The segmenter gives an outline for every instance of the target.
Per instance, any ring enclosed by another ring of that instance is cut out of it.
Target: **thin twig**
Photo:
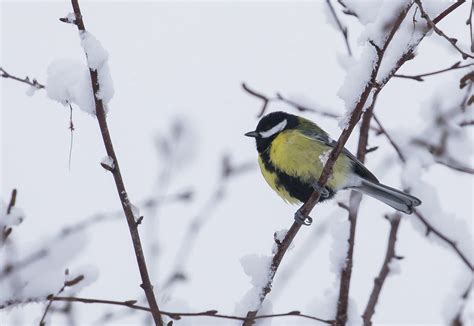
[[[374,281],[374,285],[367,304],[366,308],[362,317],[363,321],[366,326],[372,325],[371,319],[375,312],[375,307],[377,303],[384,283],[390,271],[390,264],[393,259],[399,259],[395,252],[395,245],[397,238],[397,234],[399,226],[401,219],[401,214],[396,213],[390,217],[386,216],[387,219],[390,223],[390,230],[387,247],[385,258],[382,266],[380,271],[378,275]]]
[[[385,129],[382,125],[380,121],[374,113],[374,115],[373,117],[379,127],[380,133],[384,135],[395,150],[402,162],[406,162],[406,159],[404,155],[401,150],[390,135]]]
[[[1,75],[0,76],[4,78],[8,78],[24,83],[37,89],[41,89],[45,88],[45,86],[37,81],[35,78],[31,80],[27,75],[24,79],[23,77],[23,79],[10,74],[0,67],[0,71]]]
[[[46,299],[52,302],[56,301],[67,302],[75,302],[91,304],[101,304],[126,307],[135,310],[150,312],[150,308],[136,304],[138,300],[128,300],[124,301],[108,300],[89,298],[75,297],[53,296],[51,295]],[[246,321],[246,317],[235,316],[233,315],[219,314],[217,310],[208,310],[201,312],[175,312],[161,311],[161,314],[170,317],[171,319],[178,320],[184,317],[207,317],[223,319]],[[285,317],[298,317],[306,319],[313,320],[332,325],[333,321],[324,319],[309,315],[303,314],[299,311],[291,311],[287,313],[283,313],[263,315],[257,317],[254,319],[263,319]],[[30,303],[33,302],[38,302],[45,299],[30,299],[23,301],[20,300],[0,305],[0,309],[3,309],[13,305]]]
[[[463,292],[461,296],[461,303],[458,311],[454,318],[450,324],[452,326],[463,326],[463,323],[462,318],[463,312],[466,307],[469,295],[472,290],[474,285],[474,281],[471,281],[468,286],[468,288],[464,291]]]
[[[10,214],[13,207],[15,206],[16,202],[17,193],[17,189],[13,189],[11,195],[9,203],[7,207],[7,211],[6,212],[8,216]]]
[[[352,56],[352,52],[350,46],[348,38],[348,30],[347,26],[343,26],[337,15],[333,6],[330,0],[326,0],[326,2],[338,26],[338,27],[342,34],[344,38],[346,46],[349,56]]]
[[[453,65],[448,68],[443,69],[432,72],[420,74],[418,75],[411,75],[395,74],[394,77],[401,78],[412,79],[420,82],[424,81],[423,77],[425,77],[440,74],[442,73],[451,71],[464,68],[469,67],[474,65],[474,63],[467,64],[463,65],[460,65],[460,60]]]
[[[344,2],[343,0],[337,0],[338,2],[344,9],[343,8],[343,13],[350,16],[355,16],[353,17],[359,18],[356,12],[348,7]]]
[[[415,216],[417,216],[419,220],[423,223],[426,228],[426,234],[427,236],[431,233],[435,234],[439,238],[448,244],[452,248],[471,271],[474,271],[474,266],[469,260],[465,254],[458,248],[456,241],[449,238],[442,233],[432,225],[428,221],[426,217],[417,209],[414,209]]]
[[[145,293],[148,302],[150,306],[154,321],[156,325],[162,326],[163,323],[158,305],[153,291],[153,287],[151,283],[143,251],[140,237],[135,219],[122,177],[118,160],[112,142],[107,123],[106,115],[103,102],[98,96],[100,89],[97,70],[89,68],[90,76],[93,92],[97,119],[99,124],[103,140],[107,154],[113,160],[115,167],[112,173],[120,199],[127,221],[130,232],[142,282],[141,286]],[[80,33],[86,32],[81,11],[79,5],[78,0],[71,0],[75,16],[74,24],[76,25]]]
[[[69,123],[70,137],[69,159],[68,160],[69,170],[71,169],[72,155],[74,130],[75,130],[73,122],[73,110],[72,105],[68,102],[70,109],[70,119]]]
[[[459,123],[459,126],[463,127],[468,126],[470,126],[474,125],[474,120],[465,120],[467,121],[463,121]]]
[[[11,212],[16,203],[17,191],[16,189],[13,189],[11,195],[9,203],[7,207],[6,213],[8,216]],[[10,235],[12,232],[12,227],[8,226],[4,226],[2,230],[0,231],[2,232],[1,237],[1,243],[5,243],[7,239]]]
[[[436,24],[443,19],[453,11],[456,9],[466,1],[467,0],[458,0],[450,6],[441,13],[434,19],[433,18],[433,23]]]
[[[470,38],[471,42],[471,48],[470,46],[471,52],[474,52],[474,44],[473,25],[473,20],[472,18],[474,10],[474,1],[472,0],[471,1],[471,7],[469,16],[467,21],[466,22],[467,25],[469,25]]]
[[[272,102],[276,102],[279,101],[288,104],[294,108],[299,112],[312,112],[326,117],[333,118],[338,118],[338,115],[326,110],[322,110],[308,107],[286,98],[277,92],[275,97],[271,97],[267,96],[255,90],[250,88],[246,83],[242,83],[241,85],[244,90],[251,95],[256,97],[263,101],[262,106],[260,111],[257,116],[258,118],[262,117],[265,113],[269,104]]]
[[[424,9],[421,0],[415,0],[415,1],[417,5],[420,10],[422,18],[424,18],[426,21],[429,27],[433,29],[438,35],[444,38],[461,54],[463,59],[472,58],[474,58],[474,56],[471,55],[465,52],[457,46],[457,39],[452,38],[447,36],[442,30],[437,27],[435,21],[431,20],[429,16]]]
[[[84,275],[80,275],[75,278],[74,279],[69,281],[65,281],[63,285],[57,293],[56,296],[60,294],[68,287],[76,285],[84,279]],[[39,323],[40,326],[44,326],[46,324],[45,319],[51,307],[54,300],[53,300],[55,296],[51,295],[50,295],[46,298],[48,299],[48,303],[43,314],[41,319]],[[66,277],[69,273],[67,269],[66,268],[66,273],[65,271]]]

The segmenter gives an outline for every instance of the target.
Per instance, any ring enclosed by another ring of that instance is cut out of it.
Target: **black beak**
[[[259,133],[255,131],[251,131],[244,134],[244,135],[248,137],[250,137],[257,138],[259,135]]]

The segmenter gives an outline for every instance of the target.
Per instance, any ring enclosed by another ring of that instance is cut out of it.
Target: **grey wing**
[[[364,166],[362,162],[347,149],[344,146],[342,153],[348,157],[351,161],[353,165],[354,172],[361,177],[370,181],[377,183],[379,183],[378,179]],[[304,131],[303,133],[307,136],[315,140],[322,142],[330,147],[334,148],[337,142],[331,138],[326,134],[317,134],[311,131]]]

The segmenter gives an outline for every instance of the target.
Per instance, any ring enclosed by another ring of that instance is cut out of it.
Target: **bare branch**
[[[469,25],[470,38],[471,42],[471,52],[474,52],[474,43],[473,24],[473,20],[472,18],[474,10],[474,1],[471,0],[471,7],[469,16],[467,21],[466,22],[467,25]]]
[[[374,119],[378,125],[380,132],[380,133],[384,135],[395,150],[397,153],[402,162],[406,162],[406,159],[404,155],[401,150],[388,133],[382,125],[380,121],[376,116],[375,113],[373,117]]]
[[[350,46],[348,38],[348,30],[347,26],[343,26],[337,15],[333,6],[330,0],[326,0],[326,2],[331,12],[344,38],[346,46],[349,56],[352,56],[352,52]]]
[[[55,301],[68,302],[75,302],[91,304],[101,304],[126,307],[135,310],[150,312],[150,308],[143,306],[137,304],[137,300],[131,300],[121,301],[97,299],[90,298],[55,296],[51,295],[46,299],[51,302]],[[243,317],[231,315],[219,314],[217,310],[208,310],[201,312],[175,312],[161,311],[161,314],[169,317],[175,320],[179,320],[183,317],[207,317],[223,319],[246,321],[246,317]],[[299,311],[291,311],[287,313],[271,314],[255,317],[255,319],[263,319],[285,317],[299,317],[305,319],[313,320],[332,325],[333,321],[324,319],[309,315],[303,314]],[[32,298],[27,300],[10,302],[0,306],[0,310],[13,305],[44,301],[44,299],[36,298]]]
[[[350,16],[355,16],[353,17],[359,18],[356,12],[351,9],[345,4],[343,0],[337,0],[340,5],[344,8],[343,11],[343,13]]]
[[[474,65],[474,63],[467,64],[463,65],[460,65],[461,61],[459,61],[454,64],[448,68],[443,69],[432,72],[420,74],[418,75],[411,75],[395,74],[394,77],[401,78],[412,79],[420,82],[424,81],[423,77],[425,77],[440,74],[442,73],[451,71],[464,68],[469,67]]]
[[[400,224],[401,216],[399,213],[394,213],[391,217],[387,216],[386,217],[389,222],[391,226],[388,241],[386,253],[384,261],[380,271],[378,275],[374,281],[374,286],[370,295],[366,308],[362,317],[365,325],[367,326],[372,325],[371,319],[375,312],[375,307],[377,303],[384,283],[390,271],[390,264],[392,260],[398,258],[395,252],[395,244],[397,239],[397,235],[399,224]]]
[[[0,71],[1,75],[0,76],[7,79],[11,79],[24,83],[37,89],[42,89],[46,87],[44,85],[40,83],[34,78],[32,80],[27,76],[24,78],[23,79],[19,77],[12,75],[7,72],[2,68],[0,66]]]
[[[11,195],[9,203],[7,207],[6,214],[9,215],[14,206],[15,206],[17,194],[17,190],[15,189],[13,189]],[[2,230],[0,231],[2,232],[1,237],[1,243],[5,243],[5,242],[12,232],[13,230],[13,228],[9,226],[4,226]]]
[[[474,120],[468,120],[464,121],[463,120],[460,124],[459,122],[459,126],[463,127],[468,126],[473,126],[474,124]]]
[[[257,117],[259,118],[263,116],[265,113],[269,104],[272,102],[276,102],[278,101],[283,102],[295,108],[299,112],[311,112],[327,117],[332,118],[336,118],[340,117],[336,114],[326,110],[322,110],[308,107],[286,98],[277,92],[275,97],[269,97],[248,87],[246,83],[242,83],[242,88],[248,93],[262,100],[263,102],[260,112]]]
[[[417,209],[415,209],[414,212],[418,219],[423,223],[426,228],[426,234],[427,236],[431,233],[435,234],[436,236],[448,244],[457,254],[466,265],[471,271],[474,271],[474,266],[469,260],[465,254],[458,248],[456,241],[453,240],[449,238],[442,233],[432,225],[428,222],[427,218]]]
[[[84,275],[80,275],[75,278],[74,279],[69,281],[65,281],[63,285],[59,291],[57,292],[56,296],[60,294],[68,287],[74,286],[80,282],[84,279]],[[50,295],[46,298],[48,299],[48,303],[43,314],[41,319],[39,323],[40,326],[44,326],[46,323],[45,324],[45,319],[52,305],[54,296]],[[65,273],[67,278],[68,273],[70,272],[66,269]]]
[[[433,23],[436,24],[443,19],[453,11],[456,9],[466,1],[467,0],[458,0],[450,6],[441,13],[434,19],[433,18]]]
[[[457,39],[449,37],[440,29],[436,26],[434,20],[432,21],[429,16],[424,9],[422,5],[421,0],[415,0],[415,1],[417,5],[420,10],[422,18],[424,18],[429,26],[431,28],[440,36],[444,38],[461,54],[463,59],[472,58],[474,58],[474,56],[471,55],[465,52],[456,45],[457,41]]]
[[[462,317],[462,315],[467,303],[467,300],[472,290],[474,285],[474,281],[471,281],[466,290],[462,293],[461,298],[462,302],[461,303],[458,311],[456,315],[450,324],[452,326],[463,326]]]
[[[107,123],[106,115],[103,102],[97,95],[100,90],[100,85],[98,79],[98,73],[96,69],[89,68],[90,77],[92,86],[96,113],[107,155],[112,158],[116,168],[111,172],[114,178],[115,183],[127,221],[132,239],[134,249],[142,281],[141,286],[145,293],[148,302],[156,325],[162,326],[163,324],[157,302],[155,297],[147,268],[145,259],[137,226],[128,196],[125,188],[120,169],[119,164],[112,142]],[[74,22],[81,34],[86,31],[78,0],[71,0],[75,16]]]

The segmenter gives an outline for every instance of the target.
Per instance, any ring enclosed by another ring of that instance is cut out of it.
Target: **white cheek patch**
[[[263,138],[268,138],[281,131],[285,128],[287,124],[287,120],[286,119],[276,125],[270,129],[259,133]]]

